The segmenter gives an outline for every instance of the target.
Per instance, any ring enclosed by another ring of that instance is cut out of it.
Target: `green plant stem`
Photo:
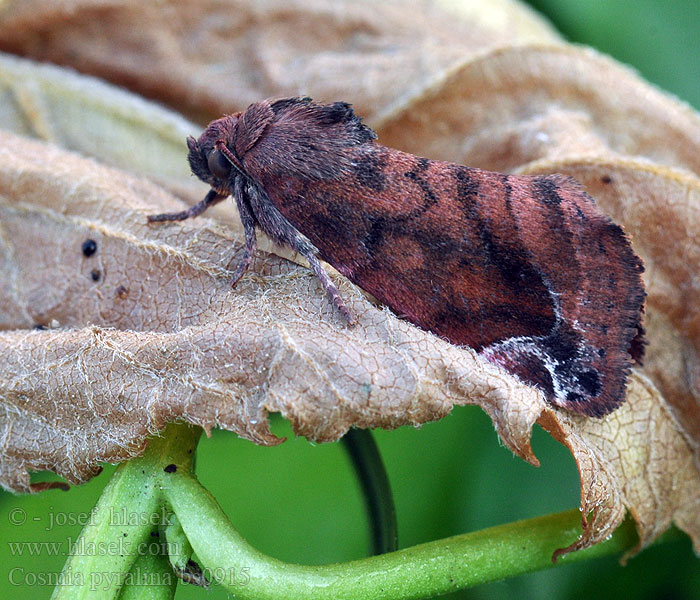
[[[138,556],[132,566],[119,595],[119,600],[171,600],[174,596],[177,585],[178,579],[173,572],[167,556],[161,553],[154,553],[148,552]]]
[[[371,431],[359,429],[350,429],[342,439],[343,444],[352,462],[363,492],[370,526],[372,542],[372,554],[381,554],[398,550],[398,533],[395,506],[388,476],[375,441]]]
[[[287,564],[258,552],[239,535],[214,499],[195,478],[185,473],[161,473],[163,494],[178,518],[204,570],[239,598],[254,600],[292,598],[299,599],[388,599],[427,598],[484,583],[553,566],[551,558],[554,550],[568,545],[579,535],[581,515],[577,510],[526,520],[424,544],[399,551],[341,564],[310,566]],[[637,541],[633,523],[627,520],[608,540],[591,548],[565,556],[558,562],[566,563],[619,553],[631,547]]]
[[[159,487],[159,476],[167,465],[176,465],[177,470],[189,472],[200,430],[183,424],[172,424],[167,426],[161,436],[152,438],[144,455],[123,463],[118,467],[94,508],[90,520],[81,533],[62,571],[62,584],[54,589],[53,599],[74,600],[90,597],[103,599],[118,598],[138,558],[148,551],[151,535],[168,518]]]
[[[195,447],[201,431],[182,424],[169,424],[162,436],[152,439],[143,456],[122,464],[108,484],[62,573],[62,585],[54,589],[54,599],[145,597],[159,600],[172,597],[176,585],[162,553],[138,548],[149,548],[154,534],[165,530],[171,540],[188,539],[182,553],[188,557],[193,549],[207,579],[223,586],[238,598],[254,600],[275,599],[390,599],[427,598],[492,581],[550,567],[552,552],[571,543],[580,534],[580,512],[576,510],[508,524],[347,563],[318,566],[287,564],[258,552],[240,536],[214,499],[191,473]],[[606,542],[561,558],[561,564],[621,553],[637,542],[634,524],[628,520]],[[149,576],[161,586],[146,588]],[[174,512],[180,525],[170,518]]]

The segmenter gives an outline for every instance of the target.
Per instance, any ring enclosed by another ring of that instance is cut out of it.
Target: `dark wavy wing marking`
[[[529,382],[539,377],[538,383],[553,403],[590,416],[603,416],[624,402],[626,382],[633,360],[640,360],[643,353],[643,330],[641,326],[644,298],[641,261],[634,253],[624,232],[597,208],[594,201],[575,180],[559,175],[510,179],[523,192],[516,197],[521,205],[515,212],[521,231],[528,227],[537,233],[529,236],[523,233],[521,237],[559,297],[559,321],[550,334],[540,339],[507,340],[486,349],[485,356]]]
[[[621,229],[604,216],[576,182],[561,176],[533,177],[508,176],[415,157],[374,143],[371,133],[343,102],[308,111],[309,105],[288,100],[276,107],[278,118],[245,157],[245,167],[266,191],[278,210],[319,249],[321,257],[402,317],[457,344],[468,345],[482,351],[483,355],[544,391],[550,401],[580,413],[600,416],[621,404],[632,357],[640,358],[643,351],[641,264]]]
[[[370,152],[364,147],[351,157],[356,164],[382,164],[382,186],[363,184],[368,172],[366,168],[343,181],[302,181],[296,177],[271,189],[270,196],[283,214],[313,242],[324,259],[401,316],[455,343],[480,348],[512,336],[545,335],[553,329],[555,319],[551,298],[540,274],[530,265],[528,256],[517,242],[507,237],[512,231],[504,226],[495,227],[492,218],[478,208],[479,178],[485,173],[461,167],[461,181],[456,177],[453,165],[421,159],[373,144]]]

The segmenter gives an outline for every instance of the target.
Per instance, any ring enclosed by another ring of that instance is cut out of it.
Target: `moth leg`
[[[318,277],[331,300],[336,307],[350,325],[353,325],[357,322],[345,304],[338,290],[314,253],[302,253],[309,263],[314,273]]]
[[[255,229],[256,221],[254,216],[245,198],[241,187],[237,185],[234,191],[234,194],[241,221],[244,228],[246,241],[243,257],[239,262],[230,283],[233,288],[249,267],[257,246],[256,233]]]
[[[227,196],[219,194],[216,190],[211,189],[207,194],[203,200],[192,206],[188,209],[177,213],[165,213],[154,215],[147,215],[147,222],[176,221],[180,221],[195,217],[201,214],[210,207],[225,199]]]
[[[288,221],[272,203],[263,190],[254,185],[246,185],[247,198],[253,215],[256,222],[266,234],[279,244],[289,246],[307,259],[314,273],[319,279],[332,302],[337,308],[349,325],[355,325],[355,319],[343,301],[341,295],[328,274],[324,269],[316,255],[318,251],[312,243]]]

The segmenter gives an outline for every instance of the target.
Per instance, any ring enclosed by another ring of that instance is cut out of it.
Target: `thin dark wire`
[[[363,492],[370,525],[372,541],[372,554],[381,554],[398,550],[398,540],[396,514],[393,496],[387,474],[377,446],[370,430],[350,429],[342,439],[345,448],[352,462]]]

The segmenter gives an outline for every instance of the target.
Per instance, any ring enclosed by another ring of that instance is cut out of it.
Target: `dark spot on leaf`
[[[96,253],[97,249],[97,243],[92,239],[86,239],[83,243],[81,248],[82,252],[85,257],[90,257]]]
[[[165,472],[168,473],[173,473],[177,471],[177,466],[174,464],[168,464],[164,469]]]

